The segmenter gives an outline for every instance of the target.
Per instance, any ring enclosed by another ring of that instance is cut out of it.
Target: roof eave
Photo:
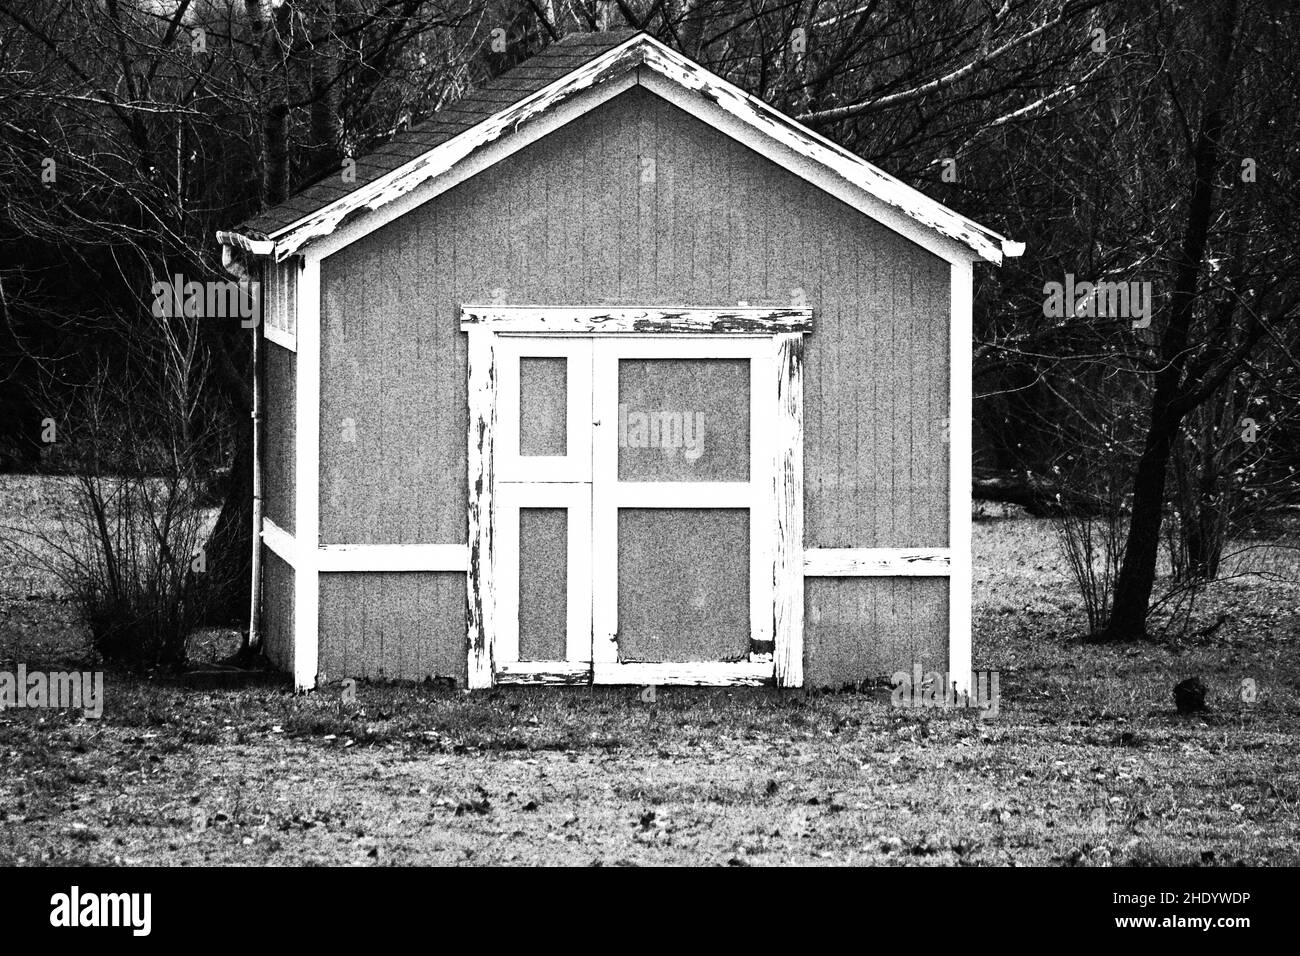
[[[273,255],[278,261],[333,233],[346,219],[383,206],[452,168],[471,154],[580,93],[636,67],[648,67],[666,79],[709,98],[712,102],[839,176],[855,187],[935,232],[971,250],[976,256],[1000,266],[1004,258],[1023,255],[1024,244],[1005,238],[941,204],[682,56],[647,34],[639,33],[606,51],[552,83],[358,189],[265,236],[251,237],[239,232],[218,233],[253,255]]]

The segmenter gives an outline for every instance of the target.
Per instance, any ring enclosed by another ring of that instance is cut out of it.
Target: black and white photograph
[[[0,17],[0,866],[43,873],[32,925],[142,937],[180,911],[129,887],[224,868],[841,867],[1014,870],[1097,870],[1078,912],[1116,937],[1164,927],[1244,941],[1260,893],[1212,874],[1300,866],[1300,6],[1279,0],[1,0]]]

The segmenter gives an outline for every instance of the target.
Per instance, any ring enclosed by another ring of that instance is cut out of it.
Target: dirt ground
[[[1134,646],[1084,646],[1081,608],[1063,573],[1048,524],[1009,516],[976,523],[975,664],[1001,671],[1001,713],[993,719],[890,708],[887,690],[836,694],[660,688],[651,703],[636,689],[512,689],[472,695],[444,688],[360,685],[354,705],[334,691],[295,697],[281,680],[238,690],[196,690],[175,680],[107,672],[105,715],[26,710],[0,711],[0,864],[718,864],[1300,864],[1300,552],[1285,546],[1254,548],[1201,599],[1189,634]],[[0,540],[0,669],[89,669],[85,635],[53,578],[25,568],[17,550]],[[58,516],[57,481],[11,476],[0,478],[0,522],[48,523]],[[1175,714],[1170,688],[1192,674],[1210,686],[1210,712],[1189,719]],[[196,642],[199,657],[221,654],[221,634]],[[1242,700],[1244,679],[1255,680],[1256,699]]]

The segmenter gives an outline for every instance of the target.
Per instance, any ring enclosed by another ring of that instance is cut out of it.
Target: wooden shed
[[[356,162],[354,178],[337,174],[219,237],[230,269],[261,277],[259,627],[266,653],[304,688],[338,677],[415,680],[445,676],[473,689],[508,683],[564,683],[840,685],[891,673],[921,659],[963,685],[970,673],[971,265],[1021,253],[1019,246],[931,200],[642,33],[572,35]]]

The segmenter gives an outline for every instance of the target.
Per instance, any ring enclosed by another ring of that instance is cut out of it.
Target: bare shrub
[[[1114,593],[1114,584],[1122,558],[1127,530],[1125,495],[1128,471],[1118,462],[1122,456],[1113,454],[1098,461],[1067,460],[1065,469],[1058,466],[1055,470],[1060,484],[1090,503],[1084,506],[1062,507],[1052,517],[1059,547],[1082,600],[1090,635],[1100,635],[1108,626]]]
[[[31,561],[57,576],[74,603],[90,634],[93,649],[105,659],[129,665],[177,664],[184,660],[187,637],[202,616],[211,585],[205,545],[214,515],[205,506],[205,477],[220,459],[226,428],[206,404],[208,370],[195,337],[168,331],[152,351],[126,368],[104,369],[60,408],[56,449],[51,463],[68,474],[69,501],[55,530],[30,532],[18,544]]]

